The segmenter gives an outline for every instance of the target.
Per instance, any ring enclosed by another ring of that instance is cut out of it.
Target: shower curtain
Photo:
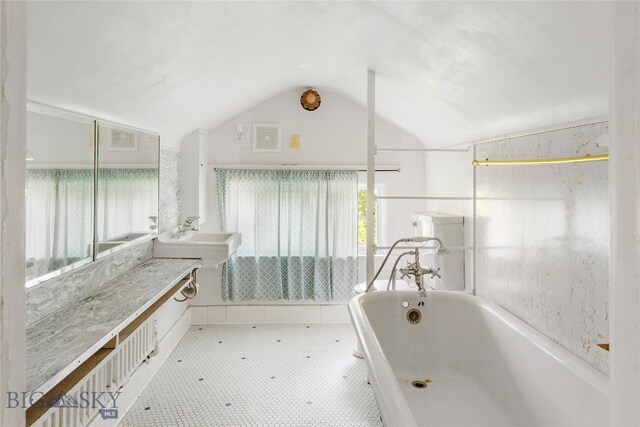
[[[349,299],[353,287],[357,282],[357,171],[291,171],[269,170],[217,170],[217,190],[221,230],[236,231],[242,234],[242,245],[224,266],[222,274],[223,297],[226,302],[254,299],[265,300],[293,300],[344,301]]]

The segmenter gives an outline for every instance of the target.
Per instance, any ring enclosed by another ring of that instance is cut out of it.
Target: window
[[[261,300],[281,300],[348,301],[353,288],[358,283],[357,209],[357,171],[229,170],[220,169],[216,172],[221,231],[232,230],[242,233],[243,244],[224,265],[222,275],[224,301]]]
[[[366,216],[367,202],[367,192],[366,183],[359,183],[358,188],[358,237],[359,253],[366,253],[366,236],[367,220]],[[374,222],[373,226],[374,230],[374,240],[377,245],[385,245],[385,237],[384,216],[385,206],[384,201],[378,201],[377,205],[374,212]],[[375,194],[379,196],[384,194],[384,184],[377,184],[375,188]]]

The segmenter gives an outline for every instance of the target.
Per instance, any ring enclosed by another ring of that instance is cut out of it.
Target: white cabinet
[[[207,135],[206,131],[200,129],[191,133],[182,141],[181,150],[182,161],[180,169],[181,214],[183,218],[190,216],[200,216],[200,223],[206,222],[207,218],[207,207],[206,203],[207,193],[207,180],[208,148]]]

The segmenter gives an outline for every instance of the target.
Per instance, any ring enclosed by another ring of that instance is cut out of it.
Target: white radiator
[[[155,313],[121,343],[117,346],[112,355],[113,363],[113,372],[112,376],[114,385],[116,390],[123,386],[129,379],[133,372],[151,353],[155,349],[156,343],[156,335],[155,331],[156,325]]]
[[[35,427],[83,427],[88,425],[94,417],[98,415],[101,405],[94,405],[94,399],[100,400],[107,408],[111,407],[112,397],[107,394],[100,396],[94,393],[106,392],[117,392],[128,380],[137,367],[152,353],[156,346],[156,317],[155,312],[123,341],[117,344],[114,350],[75,385],[68,391],[64,392],[64,398],[59,406],[49,408],[45,414],[31,425]]]

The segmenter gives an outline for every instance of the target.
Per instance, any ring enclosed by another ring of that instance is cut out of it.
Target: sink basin
[[[201,258],[203,267],[216,267],[223,263],[240,247],[242,240],[240,233],[207,233],[191,231],[187,232],[183,237],[179,238],[174,237],[175,229],[159,234],[154,241],[154,256],[162,258]]]

